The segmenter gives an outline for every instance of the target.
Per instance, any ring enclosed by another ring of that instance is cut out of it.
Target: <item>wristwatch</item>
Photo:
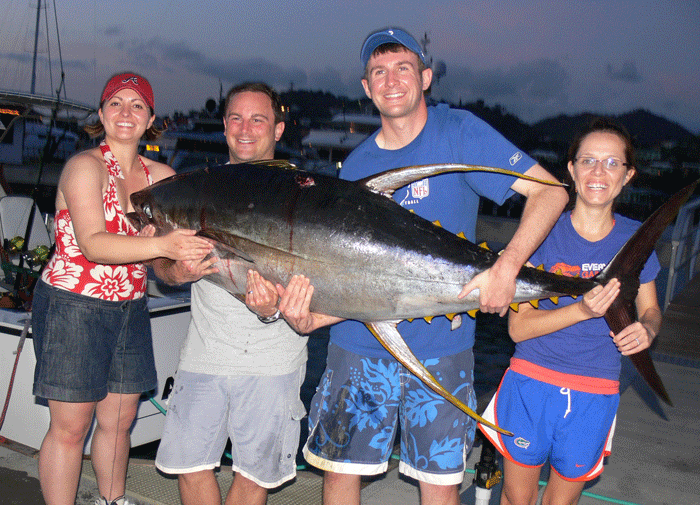
[[[257,317],[261,322],[266,324],[274,322],[278,320],[281,316],[279,309],[278,308],[274,314],[270,316],[264,317],[258,315]]]

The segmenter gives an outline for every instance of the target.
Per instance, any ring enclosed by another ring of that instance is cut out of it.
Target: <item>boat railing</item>
[[[679,291],[692,279],[696,269],[696,262],[700,246],[700,197],[696,197],[684,205],[679,212],[673,229],[671,241],[671,256],[669,266],[669,271],[664,303],[664,312],[670,303],[673,297]]]

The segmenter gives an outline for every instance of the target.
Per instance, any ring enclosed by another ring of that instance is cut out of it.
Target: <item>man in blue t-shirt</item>
[[[386,471],[399,419],[402,433],[400,472],[419,481],[422,503],[459,503],[458,486],[462,481],[466,456],[473,442],[475,421],[423,385],[417,378],[405,370],[381,345],[362,323],[308,312],[309,279],[294,278],[279,304],[284,317],[303,334],[328,324],[332,325],[326,372],[313,400],[310,415],[310,435],[303,452],[308,462],[324,470],[324,504],[360,503],[360,475],[373,475]],[[342,179],[356,180],[396,167],[438,163],[462,163],[505,168],[543,179],[554,180],[547,171],[473,114],[441,105],[428,108],[424,94],[431,84],[432,70],[427,67],[422,49],[410,34],[392,27],[372,33],[364,43],[360,55],[366,70],[361,84],[381,114],[381,128],[351,153],[340,172]],[[446,174],[415,182],[394,192],[395,201],[431,221],[439,220],[442,226],[455,233],[462,232],[474,242],[479,196],[484,196],[500,204],[516,192],[527,198],[521,221],[515,235],[493,267],[477,276],[463,288],[460,298],[479,288],[480,310],[505,315],[515,292],[515,278],[520,268],[546,236],[568,200],[563,189],[509,177],[475,172]],[[418,358],[446,388],[471,408],[477,406],[473,389],[473,366],[474,320],[464,316],[461,326],[453,331],[447,317],[435,317],[430,324],[423,320],[403,321],[397,329]]]

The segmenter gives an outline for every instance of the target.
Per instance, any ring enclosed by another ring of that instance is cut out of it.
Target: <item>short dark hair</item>
[[[274,123],[277,124],[284,121],[284,115],[280,97],[277,92],[264,82],[245,82],[231,88],[228,92],[225,100],[224,111],[224,116],[228,108],[229,104],[233,97],[238,94],[244,92],[261,92],[269,97],[274,115]]]
[[[567,156],[567,162],[574,162],[581,145],[586,136],[592,133],[599,132],[604,132],[616,135],[622,140],[625,145],[625,162],[632,168],[636,167],[636,158],[635,147],[631,136],[624,126],[612,118],[603,116],[592,118],[586,126],[578,132],[574,140],[570,146]]]
[[[421,56],[405,46],[399,43],[389,42],[378,46],[372,53],[370,57],[379,55],[391,52],[396,53],[405,51],[416,55],[418,60],[418,72],[422,74],[423,70],[427,68],[422,59]],[[363,79],[368,79],[369,59],[368,64],[365,66]]]

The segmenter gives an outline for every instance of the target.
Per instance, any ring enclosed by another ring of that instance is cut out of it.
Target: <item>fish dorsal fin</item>
[[[268,166],[272,166],[285,169],[298,169],[298,167],[287,160],[270,159],[272,160],[259,160],[247,162],[248,164],[257,165]]]
[[[565,186],[564,184],[531,177],[514,171],[498,168],[475,165],[461,164],[434,164],[432,165],[420,165],[397,168],[392,170],[385,171],[357,181],[372,191],[390,196],[398,189],[414,182],[429,177],[446,173],[459,172],[475,172],[473,171],[496,173],[520,178],[554,186]]]

